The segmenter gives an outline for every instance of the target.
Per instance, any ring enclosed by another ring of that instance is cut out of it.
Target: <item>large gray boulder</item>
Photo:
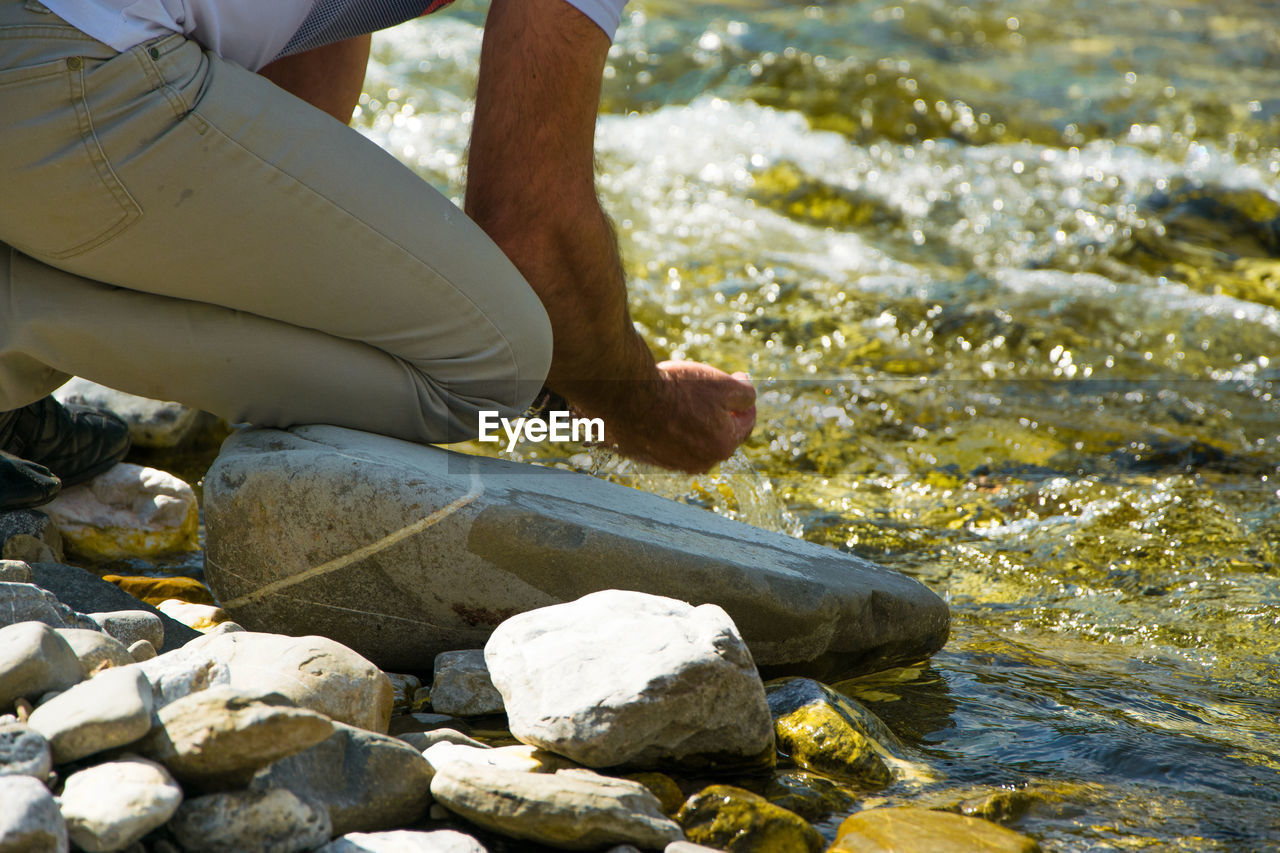
[[[946,604],[920,583],[870,562],[586,475],[467,455],[330,426],[306,426],[285,430],[247,430],[230,437],[205,479],[206,578],[233,619],[247,628],[328,635],[388,669],[421,669],[441,651],[481,647],[497,624],[516,613],[576,599],[597,589],[624,588],[723,607],[737,624],[758,665],[828,676],[869,671],[923,658],[943,646],[950,620]]]

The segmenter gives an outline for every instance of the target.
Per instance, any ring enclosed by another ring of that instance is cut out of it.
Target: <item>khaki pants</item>
[[[541,387],[550,362],[551,328],[538,298],[498,248],[456,207],[372,142],[257,76],[174,35],[119,53],[79,32],[32,0],[0,1],[0,411],[39,399],[73,374],[128,392],[185,403],[229,418],[269,426],[324,422],[429,443],[474,436],[478,409],[523,409]]]

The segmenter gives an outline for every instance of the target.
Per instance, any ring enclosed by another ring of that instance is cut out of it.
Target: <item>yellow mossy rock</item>
[[[892,774],[870,740],[832,706],[815,703],[799,708],[775,721],[775,732],[779,749],[788,754],[797,765],[809,770],[868,788],[882,787],[892,782]]]
[[[66,489],[42,510],[52,518],[62,535],[67,550],[84,558],[103,560],[137,557],[145,558],[198,549],[199,514],[196,497],[188,484],[166,472],[122,462],[85,483]]]
[[[853,814],[840,825],[835,843],[828,849],[828,853],[1039,853],[1040,847],[1033,839],[984,820],[943,812],[911,807],[895,807],[870,810]]]
[[[683,792],[673,779],[665,774],[657,772],[640,772],[627,775],[623,778],[640,783],[650,790],[659,800],[664,814],[673,815],[679,811],[685,800]]]
[[[695,794],[684,805],[676,817],[690,841],[732,853],[820,853],[824,844],[822,836],[801,817],[772,803],[760,796],[740,788],[727,785],[713,785]]]
[[[160,578],[141,576],[104,575],[103,579],[115,585],[144,602],[155,606],[164,601],[174,599],[195,604],[216,605],[216,601],[210,590],[203,584],[192,578],[181,576]]]

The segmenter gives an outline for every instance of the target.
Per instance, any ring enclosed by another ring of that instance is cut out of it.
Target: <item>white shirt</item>
[[[175,33],[190,37],[217,54],[254,71],[276,58],[403,22],[448,5],[449,0],[250,0],[42,0],[45,6],[81,31],[121,52],[151,39]],[[593,20],[612,38],[618,26],[626,0],[566,0]]]

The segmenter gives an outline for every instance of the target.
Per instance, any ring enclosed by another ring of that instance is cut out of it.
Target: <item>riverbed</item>
[[[1280,163],[1280,29],[1269,1],[1107,0],[968,2],[868,0],[807,5],[756,0],[698,4],[635,1],[612,51],[597,141],[600,197],[617,225],[636,321],[659,356],[699,359],[752,374],[760,393],[758,428],[737,458],[704,478],[675,477],[572,446],[517,451],[514,458],[575,467],[867,557],[920,579],[950,601],[952,641],[928,663],[837,686],[866,703],[937,768],[937,782],[898,785],[862,801],[943,804],[1002,788],[1027,793],[1008,822],[1052,850],[1261,850],[1280,845]],[[464,0],[447,11],[378,36],[357,126],[459,201],[484,8]]]

